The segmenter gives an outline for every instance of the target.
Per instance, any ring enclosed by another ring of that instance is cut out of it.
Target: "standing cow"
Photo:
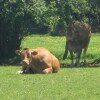
[[[51,53],[46,49],[44,48],[40,48],[32,49],[26,48],[22,50],[16,50],[16,53],[21,56],[22,60],[22,70],[17,72],[17,74],[30,73],[43,73],[45,74],[50,73],[54,73],[58,72],[59,68],[60,68],[60,64],[58,59]]]
[[[89,24],[81,22],[75,22],[77,23],[70,24],[67,29],[66,39],[66,43],[65,52],[63,58],[64,60],[67,56],[69,50],[70,53],[72,62],[72,65],[74,65],[74,58],[73,53],[76,53],[76,61],[75,65],[78,66],[80,62],[80,56],[83,48],[84,50],[84,64],[86,64],[86,54],[87,50],[91,35],[91,28]]]

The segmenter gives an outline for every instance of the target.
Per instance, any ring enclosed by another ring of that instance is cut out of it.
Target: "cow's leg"
[[[30,74],[34,73],[31,69],[30,67],[22,67],[22,70],[16,72],[16,74]]]
[[[22,66],[22,70],[20,70],[24,72],[22,73],[25,73],[25,71],[27,68],[27,66]]]
[[[16,72],[16,74],[24,74],[27,67],[26,66],[22,66],[22,69],[21,70]]]
[[[68,50],[68,42],[66,41],[65,51],[63,56],[63,60],[65,60],[67,58]]]
[[[80,62],[80,57],[82,52],[82,48],[80,51],[76,53],[76,61],[75,65],[78,66],[79,66]]]
[[[34,73],[30,67],[27,67],[25,71],[25,74],[30,74]]]
[[[68,51],[70,52],[71,60],[71,66],[75,65],[74,64],[74,58],[73,51]]]
[[[51,68],[47,68],[43,70],[42,73],[46,74],[54,72],[53,71],[53,69]]]
[[[84,64],[86,64],[86,54],[88,46],[84,48]]]
[[[23,71],[21,70],[19,71],[17,71],[16,74],[23,74]]]

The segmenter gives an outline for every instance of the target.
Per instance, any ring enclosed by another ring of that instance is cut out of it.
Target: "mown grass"
[[[100,98],[100,79],[99,81],[100,74],[100,68],[95,66],[91,68],[87,67],[73,68],[61,68],[58,73],[52,74],[32,74],[20,75],[16,75],[16,71],[20,70],[21,68],[21,66],[0,66],[0,99],[3,100],[99,100]],[[32,35],[24,38],[23,42],[22,40],[21,48],[27,47],[31,48],[40,47],[45,47],[49,49],[53,54],[57,56],[61,63],[62,61],[63,63],[62,59],[64,51],[65,45],[65,37],[56,37],[48,36],[36,35]],[[93,34],[91,40],[87,54],[87,60],[90,61],[91,61],[97,58],[100,58],[100,35],[98,34]],[[63,62],[65,63],[70,60],[68,59]],[[82,56],[81,59],[82,61]]]
[[[62,61],[63,56],[65,49],[65,45],[66,37],[64,36],[54,36],[56,37],[41,35],[31,35],[26,37],[25,37],[22,42],[21,47],[22,48],[26,48],[26,47],[30,48],[43,47],[44,47],[50,50],[60,61],[64,62],[66,61]],[[92,35],[89,46],[87,52],[87,60],[89,61],[94,60],[100,58],[100,34],[92,34]],[[67,60],[69,63],[70,54],[68,54],[68,58]],[[83,55],[81,55],[81,59],[83,59]]]
[[[22,47],[23,48],[28,47],[29,48],[44,47],[48,49],[60,59],[62,59],[62,56],[64,52],[65,44],[65,37],[54,36],[56,37],[49,36],[43,35],[45,36],[39,35],[33,35],[25,37],[23,41],[22,42],[21,48]]]
[[[99,81],[100,73],[100,69],[98,68],[63,68],[56,74],[51,74],[47,75],[41,74],[21,75],[17,75],[15,74],[16,72],[19,68],[16,66],[14,67],[10,66],[6,67],[2,66],[1,68],[0,66],[0,96],[1,100],[99,100],[100,98],[100,79]]]

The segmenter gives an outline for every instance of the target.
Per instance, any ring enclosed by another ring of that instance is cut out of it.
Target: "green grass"
[[[0,100],[99,100],[100,98],[100,82],[99,77],[100,79],[100,68],[95,66],[91,68],[87,67],[73,68],[60,68],[59,72],[54,74],[32,74],[16,75],[16,72],[21,69],[21,66],[0,66]],[[62,61],[63,63],[62,59],[65,47],[65,37],[56,37],[48,36],[36,35],[32,35],[24,38],[23,42],[22,40],[21,48],[27,47],[31,48],[40,47],[45,47],[49,49],[53,54],[57,56],[61,63]],[[98,34],[93,34],[91,40],[87,54],[88,57],[87,58],[88,61],[91,61],[97,58],[100,58],[100,35]],[[66,60],[63,62],[65,63],[68,61]],[[82,56],[81,59],[82,61]]]
[[[61,62],[65,62],[66,60],[64,61],[62,61],[63,56],[65,49],[65,45],[66,37],[64,36],[54,36],[56,37],[41,35],[32,35],[25,37],[22,42],[21,47],[22,48],[26,48],[26,47],[30,48],[43,47],[44,47],[50,50]],[[92,35],[89,46],[87,52],[87,60],[92,61],[90,60],[94,60],[100,58],[100,34],[92,34]],[[68,58],[67,61],[69,62],[70,54],[68,54]],[[83,55],[82,54],[81,59],[83,59]]]
[[[21,47],[24,48],[28,47],[29,48],[44,47],[48,49],[60,59],[62,59],[62,55],[63,55],[65,48],[64,50],[65,46],[65,37],[61,37],[57,36],[55,37],[49,36],[43,35],[45,36],[39,35],[30,35],[32,36],[28,36],[24,38],[22,42]]]
[[[100,69],[98,68],[61,68],[59,72],[56,74],[50,74],[46,75],[42,74],[21,75],[17,75],[15,74],[18,69],[19,71],[19,67],[15,66],[15,67],[10,66],[6,67],[2,66],[1,68],[0,66],[0,96],[1,100],[99,100],[100,98],[100,79],[99,81],[100,73]]]

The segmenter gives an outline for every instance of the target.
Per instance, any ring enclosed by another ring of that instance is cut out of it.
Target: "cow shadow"
[[[97,59],[93,60],[95,61],[87,62],[85,65],[82,61],[79,66],[71,66],[71,64],[69,63],[64,63],[66,62],[62,63],[61,61],[61,68],[95,68],[100,67],[100,59],[99,58]],[[23,65],[21,65],[21,61],[20,57],[17,56],[17,57],[9,59],[4,61],[0,60],[0,66],[19,66],[19,67]]]
[[[79,66],[72,66],[71,64],[67,63],[61,63],[61,68],[95,68],[100,67],[100,59],[95,59],[95,60],[91,62],[87,62],[85,65],[82,61]]]

